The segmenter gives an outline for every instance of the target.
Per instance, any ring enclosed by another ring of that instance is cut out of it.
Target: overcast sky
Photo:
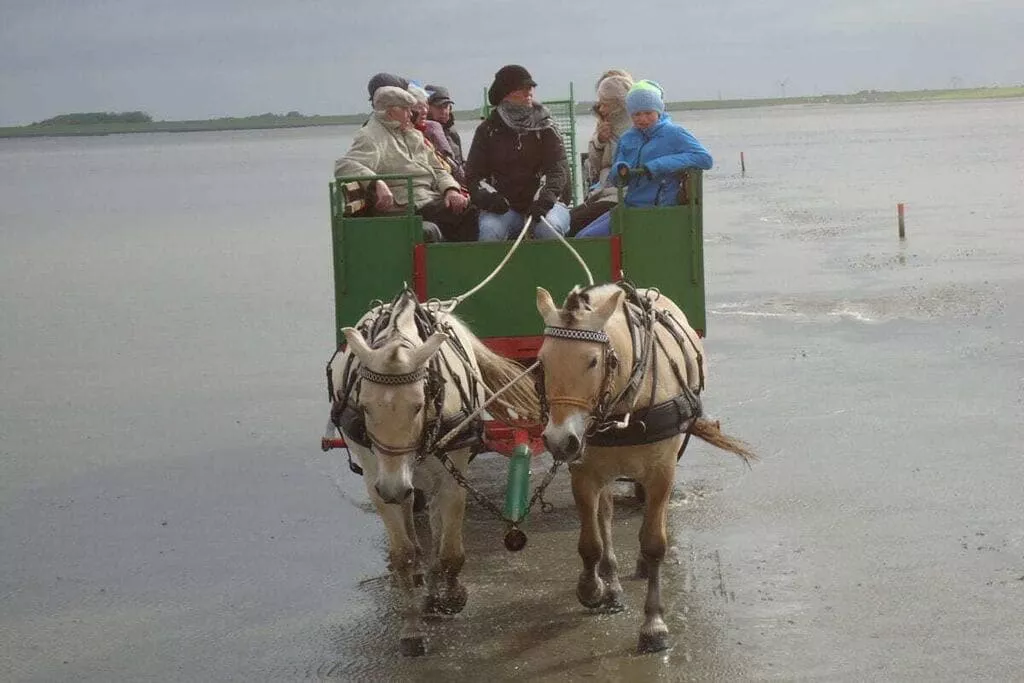
[[[459,107],[477,106],[496,69],[507,63],[521,63],[533,73],[541,97],[564,97],[570,80],[576,82],[578,99],[591,99],[595,77],[605,68],[620,67],[661,82],[670,100],[769,96],[786,95],[1024,83],[1024,0],[716,0],[689,3],[682,0],[589,1],[547,0],[103,0],[0,0],[0,125],[18,125],[73,111],[145,110],[160,120],[296,111],[313,115],[367,111],[366,80],[379,70],[449,86]]]

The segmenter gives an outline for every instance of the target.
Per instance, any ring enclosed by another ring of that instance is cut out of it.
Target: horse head
[[[622,302],[623,290],[613,285],[571,291],[561,309],[556,306],[547,290],[537,287],[537,309],[545,323],[545,338],[538,354],[543,368],[544,386],[549,412],[543,435],[544,442],[554,458],[560,461],[574,461],[582,455],[588,430],[615,385],[620,382],[621,365],[615,352],[616,340],[622,334],[629,334],[624,325],[608,325]]]
[[[349,350],[359,359],[361,384],[358,396],[358,404],[363,413],[366,434],[378,463],[375,490],[386,503],[402,503],[413,491],[412,458],[421,450],[423,433],[428,409],[426,391],[429,361],[449,337],[438,331],[421,342],[413,318],[415,306],[407,305],[396,315],[393,323],[380,338],[369,343],[356,328],[343,328]]]

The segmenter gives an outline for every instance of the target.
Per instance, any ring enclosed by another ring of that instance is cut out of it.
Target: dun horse
[[[343,329],[348,347],[330,365],[334,402],[331,418],[361,466],[367,491],[385,524],[389,540],[389,564],[405,598],[399,648],[404,655],[419,655],[425,652],[421,615],[425,612],[459,613],[466,603],[467,591],[458,579],[465,560],[462,532],[466,493],[441,461],[447,456],[449,466],[462,473],[482,438],[482,423],[477,421],[444,448],[449,452],[438,458],[433,450],[438,441],[484,402],[486,393],[501,388],[522,370],[518,365],[491,352],[455,316],[423,307],[408,290],[391,303],[369,310],[356,327]],[[535,419],[540,409],[532,386],[522,383],[502,396],[508,403],[495,402],[487,408],[504,420]],[[426,596],[421,596],[423,552],[417,540],[413,517],[414,488],[426,493],[433,547],[426,579]]]
[[[639,652],[655,652],[669,647],[660,591],[660,569],[667,545],[666,516],[678,458],[690,433],[749,462],[754,456],[742,442],[721,433],[716,422],[703,418],[699,396],[707,378],[702,343],[679,307],[655,290],[636,290],[626,284],[608,284],[571,291],[560,310],[544,288],[537,289],[537,308],[547,328],[539,356],[543,370],[543,404],[549,412],[543,438],[554,459],[570,462],[571,485],[581,525],[578,550],[584,564],[577,585],[577,599],[586,607],[620,611],[623,604],[611,529],[613,507],[611,483],[618,477],[629,477],[642,484],[647,498],[641,531],[637,575],[648,579],[644,622],[639,633]]]

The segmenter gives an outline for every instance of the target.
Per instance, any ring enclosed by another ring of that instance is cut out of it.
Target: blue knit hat
[[[625,99],[627,112],[631,115],[643,111],[654,111],[660,113],[664,112],[665,108],[663,97],[663,90],[659,84],[650,80],[640,80],[628,92]]]

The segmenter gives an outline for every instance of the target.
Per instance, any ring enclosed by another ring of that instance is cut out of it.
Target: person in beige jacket
[[[412,124],[411,113],[417,101],[407,90],[393,86],[377,88],[373,97],[373,115],[357,133],[348,152],[335,162],[335,178],[395,174],[413,176],[411,199],[405,180],[372,181],[369,185],[370,194],[375,197],[373,208],[376,215],[406,211],[411,200],[417,214],[438,226],[446,241],[476,240],[478,210],[469,203],[468,196],[427,145],[422,135]]]
[[[617,188],[607,178],[616,154],[619,137],[633,126],[626,109],[625,96],[633,85],[633,78],[628,72],[613,68],[603,73],[596,86],[597,103],[594,108],[597,125],[588,145],[588,155],[584,170],[585,182],[588,191],[584,201],[572,210],[570,217],[570,231],[573,235],[617,204]]]

